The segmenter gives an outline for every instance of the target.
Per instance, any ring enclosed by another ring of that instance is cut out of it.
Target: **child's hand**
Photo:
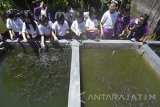
[[[95,30],[97,33],[100,32],[98,28],[95,28]]]
[[[36,38],[36,34],[33,34],[32,37],[34,40]]]
[[[0,39],[4,38],[3,37],[0,33]]]
[[[78,32],[75,32],[76,35],[78,35]]]
[[[22,35],[22,32],[19,32],[19,35]]]
[[[66,31],[66,34],[69,34],[69,31]]]
[[[79,36],[81,35],[81,32],[76,32],[76,35]]]
[[[43,43],[41,43],[41,47],[44,48],[45,46],[45,44]]]
[[[99,31],[98,28],[94,28],[95,31]]]
[[[13,40],[14,40],[15,36],[15,34],[12,30],[10,34],[10,39]]]
[[[43,7],[44,3],[43,0],[40,4],[40,7]]]
[[[11,34],[10,36],[11,40],[14,40],[15,36],[16,35]]]
[[[103,31],[101,31],[100,36],[102,39],[104,35]]]
[[[54,40],[54,41],[58,41],[58,39],[55,35]]]
[[[142,42],[141,42],[139,43],[141,47],[144,43]]]

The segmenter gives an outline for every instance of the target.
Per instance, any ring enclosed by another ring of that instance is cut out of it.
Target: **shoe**
[[[136,41],[135,38],[132,38],[131,41],[135,42]]]

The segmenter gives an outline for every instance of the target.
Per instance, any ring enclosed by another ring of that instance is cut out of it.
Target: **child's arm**
[[[22,33],[23,41],[27,41],[26,34],[26,24],[24,22],[22,28]],[[27,31],[27,33],[28,33],[28,32]]]
[[[145,43],[147,40],[149,36],[150,35],[146,35],[143,40],[142,42]]]
[[[77,35],[78,36],[80,36],[81,32],[77,31],[76,28],[76,23],[73,22],[71,26],[71,31]]]
[[[66,35],[69,35],[70,34],[70,30],[68,28],[66,31]]]
[[[55,33],[54,32],[53,30],[51,33],[51,34],[53,37],[54,41],[57,41],[58,39]]]
[[[142,41],[143,44],[146,42],[150,34],[150,29],[148,25],[145,27],[144,35],[144,39]]]
[[[103,32],[103,27],[101,22],[100,25],[100,35],[102,38],[104,33]]]
[[[68,34],[69,36],[70,32],[69,26],[67,20],[66,22],[66,31],[65,31],[67,36]]]
[[[44,40],[44,35],[41,35],[41,47],[45,47]]]
[[[135,30],[135,26],[137,25],[135,25],[131,27],[129,25],[128,30],[133,31]]]
[[[41,35],[41,46],[42,48],[45,47],[44,40],[44,33],[42,27],[39,25],[38,27],[39,35]]]
[[[97,23],[96,24],[95,26],[91,26],[90,23],[91,22],[87,19],[85,26],[85,31],[90,32],[94,32],[98,31],[98,28],[95,27],[99,25],[98,24],[97,21],[93,23]]]
[[[6,21],[6,26],[9,32],[10,38],[12,41],[13,39],[13,38],[15,35],[13,31],[12,32],[12,27],[10,23],[10,21],[12,20],[8,19]]]
[[[81,32],[76,31],[75,29],[71,29],[71,31],[75,33],[77,36],[80,36]]]
[[[12,41],[15,35],[15,33],[11,30],[13,29],[9,29],[10,38]]]
[[[95,31],[93,32],[99,31],[98,28],[92,27],[86,27],[86,31]]]
[[[27,41],[26,34],[25,32],[22,32],[23,41],[26,42]]]
[[[143,39],[141,43],[140,41],[140,45],[143,45],[148,39],[149,35],[146,35]]]
[[[0,33],[0,41],[1,41],[3,37],[2,36]]]

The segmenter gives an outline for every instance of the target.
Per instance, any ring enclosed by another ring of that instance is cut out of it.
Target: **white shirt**
[[[84,21],[86,21],[89,17],[89,12],[85,12],[83,13],[84,17]]]
[[[24,21],[23,23],[22,32],[27,32],[31,35],[38,35],[38,26],[36,22],[34,23],[36,23],[36,27],[37,27],[34,31],[34,29],[32,25],[33,24],[29,24],[29,28],[31,29],[27,29],[26,27],[26,23]]]
[[[67,21],[66,22],[65,20],[63,25],[58,24],[58,21],[55,21],[53,25],[53,29],[54,29],[57,35],[61,36],[65,36],[66,34],[66,32],[69,28]]]
[[[9,18],[8,18],[6,22],[6,27],[9,29],[13,30],[15,32],[21,32],[22,31],[23,21],[19,18],[15,19],[17,20],[13,20]]]
[[[77,32],[85,32],[85,22],[83,21],[80,23],[76,22],[78,21],[77,20],[73,21],[73,22],[71,26],[71,29],[76,31]]]
[[[41,15],[47,16],[47,10],[46,12],[47,9],[48,8],[44,9],[41,9]]]
[[[53,29],[53,23],[50,21],[47,22],[49,23],[45,26],[41,25],[42,24],[38,25],[38,30],[40,35],[49,36],[50,36]]]
[[[106,11],[103,15],[101,19],[101,22],[104,28],[106,28],[110,29],[114,28],[115,24],[117,20],[118,14],[118,12],[115,12],[111,14],[109,11]]]
[[[97,28],[96,27],[98,26],[98,22],[97,19],[90,20],[92,19],[88,18],[86,21],[85,27]]]

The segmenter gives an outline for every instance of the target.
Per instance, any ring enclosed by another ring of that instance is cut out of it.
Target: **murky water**
[[[138,54],[135,50],[123,49],[116,50],[112,49],[82,49],[81,52],[81,77],[82,107],[159,107],[160,103],[160,78],[155,74],[153,70],[150,66],[141,55]]]
[[[8,52],[0,57],[0,106],[3,107],[66,107],[68,103],[68,99],[70,72],[71,54],[71,50],[69,49],[64,49],[64,52],[61,53],[57,50],[51,48],[48,52],[44,52],[39,55],[41,56],[36,56],[32,49],[26,49],[26,53],[25,53],[20,49],[13,50],[11,51],[13,52],[9,53]]]

